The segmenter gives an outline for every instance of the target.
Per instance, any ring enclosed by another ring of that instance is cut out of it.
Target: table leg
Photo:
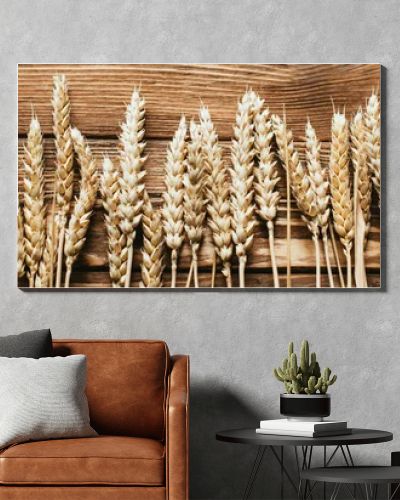
[[[256,458],[255,458],[249,478],[244,492],[243,499],[243,500],[247,500],[249,498],[253,488],[255,480],[263,458],[266,450],[266,446],[259,446],[257,450]]]
[[[330,498],[332,500],[336,500],[338,494],[340,489],[341,485],[340,483],[336,483],[333,490],[332,494]]]
[[[394,498],[400,487],[400,483],[398,483],[392,494],[391,491],[391,484],[388,484],[388,500],[392,500]]]
[[[326,446],[324,446],[323,455],[324,458],[323,459],[324,467],[326,467],[327,459]],[[324,482],[323,485],[323,500],[326,500],[326,482]]]
[[[281,500],[284,500],[284,472],[283,468],[284,460],[284,448],[285,447],[281,446],[281,458],[280,456],[281,462],[281,473],[280,482],[281,480],[280,486],[280,490]]]
[[[274,446],[269,446],[269,447],[278,463],[280,464],[281,469],[281,473],[282,479],[285,475],[296,492],[297,492],[297,486],[294,481],[292,477],[284,463],[283,459],[281,459],[281,457],[283,458],[283,453],[280,457]]]

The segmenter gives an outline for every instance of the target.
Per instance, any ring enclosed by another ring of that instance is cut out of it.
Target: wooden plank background
[[[69,82],[71,105],[71,122],[87,137],[101,169],[102,154],[117,155],[119,129],[133,88],[138,84],[146,101],[146,136],[148,160],[146,164],[146,186],[154,203],[158,205],[164,188],[163,176],[166,147],[176,128],[181,114],[185,112],[186,118],[196,117],[201,100],[208,106],[223,147],[227,162],[229,162],[229,148],[238,100],[247,87],[251,87],[263,97],[272,112],[281,113],[285,104],[288,124],[292,129],[300,155],[304,158],[304,126],[309,116],[322,143],[322,161],[327,166],[330,143],[330,129],[332,113],[332,99],[336,107],[345,107],[348,116],[365,103],[373,88],[380,91],[380,65],[20,65],[18,77],[19,193],[22,189],[22,154],[33,105],[40,121],[45,139],[45,170],[47,199],[50,204],[55,166],[55,152],[52,134],[52,76],[57,73],[65,73]],[[98,199],[86,243],[74,268],[71,287],[109,287],[106,249],[107,245],[101,203]],[[315,287],[315,265],[313,245],[308,231],[301,219],[293,201],[292,256],[292,287]],[[246,285],[250,287],[268,287],[273,286],[266,227],[260,222],[246,272]],[[380,287],[380,213],[375,194],[373,198],[371,231],[366,251],[366,261],[369,286]],[[286,207],[284,173],[281,172],[280,188],[282,196],[276,221],[276,251],[282,286],[285,286],[286,256]],[[211,252],[210,235],[207,230],[199,256],[200,286],[208,286],[210,281]],[[190,247],[185,244],[180,255],[178,284],[184,284],[190,263]],[[140,257],[141,235],[139,234],[135,246],[132,286],[138,287],[140,279]],[[322,259],[322,285],[327,286],[325,263]],[[169,285],[169,270],[167,265],[164,282]],[[237,284],[236,258],[234,263],[234,285]],[[217,286],[224,286],[224,280],[218,275]],[[18,286],[27,286],[26,280],[21,279]]]

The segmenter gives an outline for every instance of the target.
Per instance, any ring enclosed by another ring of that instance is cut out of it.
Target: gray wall
[[[225,445],[213,441],[216,429],[246,425],[256,425],[259,418],[277,416],[279,385],[271,378],[271,368],[278,362],[289,339],[309,338],[317,346],[322,362],[331,364],[339,375],[339,381],[332,391],[334,416],[347,418],[352,425],[393,430],[396,435],[392,444],[359,447],[359,460],[387,463],[391,450],[400,449],[398,381],[400,377],[398,326],[399,298],[400,197],[399,192],[400,119],[399,46],[400,5],[398,0],[277,0],[135,1],[2,1],[0,5],[0,161],[1,177],[0,314],[2,335],[29,329],[50,326],[55,337],[164,338],[173,352],[190,353],[192,363],[192,498],[210,499],[239,497],[254,451],[245,446]],[[380,62],[387,68],[387,287],[385,292],[363,293],[83,293],[24,293],[15,287],[15,269],[17,149],[16,62],[277,62]],[[270,497],[275,495],[275,486],[265,477],[261,477],[257,494],[268,490]]]

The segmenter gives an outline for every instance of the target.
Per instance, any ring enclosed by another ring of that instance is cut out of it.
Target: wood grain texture
[[[220,137],[227,139],[231,137],[237,101],[247,87],[251,87],[266,99],[272,112],[281,113],[285,104],[288,122],[296,137],[304,135],[305,113],[309,116],[321,140],[330,140],[330,125],[333,99],[336,106],[345,107],[348,113],[354,112],[360,104],[364,104],[372,88],[380,88],[380,65],[375,65],[61,65],[19,65],[19,134],[26,134],[31,112],[31,103],[35,106],[45,134],[52,133],[51,104],[52,75],[63,72],[68,78],[72,107],[71,122],[88,136],[116,136],[134,85],[140,85],[142,94],[146,97],[146,134],[148,138],[170,138],[176,128],[181,112],[190,117],[197,115],[201,99],[209,108]]]
[[[280,113],[285,104],[288,123],[293,130],[300,155],[304,158],[304,125],[309,116],[322,143],[322,163],[327,166],[330,143],[330,128],[332,113],[332,98],[336,106],[346,106],[346,113],[350,113],[363,104],[373,88],[380,89],[380,65],[61,65],[20,65],[18,97],[19,167],[18,190],[22,193],[22,156],[24,143],[33,105],[41,123],[45,138],[45,187],[47,202],[51,203],[55,165],[55,150],[52,135],[51,102],[52,75],[56,73],[66,73],[69,82],[72,110],[71,121],[85,134],[101,169],[101,159],[105,153],[113,157],[117,155],[119,127],[134,84],[140,84],[142,93],[146,100],[146,135],[148,159],[146,163],[146,186],[156,207],[160,202],[160,196],[164,189],[164,163],[167,144],[175,130],[182,111],[189,117],[197,116],[200,100],[208,105],[223,146],[225,162],[229,162],[229,148],[237,101],[246,87],[251,87],[263,96],[272,111]],[[106,250],[107,245],[101,204],[98,200],[86,243],[74,268],[71,287],[109,287]],[[292,265],[294,287],[315,287],[314,250],[310,235],[292,199]],[[246,285],[252,287],[273,287],[266,228],[260,220],[256,230],[255,244],[250,254],[246,274]],[[380,210],[374,194],[371,230],[365,255],[369,286],[380,287]],[[280,188],[282,195],[276,221],[276,243],[277,261],[283,285],[286,265],[286,208],[284,171],[281,170]],[[210,235],[207,228],[205,240],[199,255],[200,285],[209,285],[212,253]],[[190,249],[186,243],[180,255],[178,284],[183,285],[190,263]],[[139,285],[140,248],[142,237],[139,233],[135,246],[132,286]],[[322,257],[322,286],[327,286],[325,263]],[[164,282],[169,284],[169,271],[167,267]],[[218,275],[217,286],[223,286],[223,279]],[[234,286],[238,279],[234,268]],[[18,285],[25,286],[25,281],[21,280]],[[344,255],[339,255],[344,265]]]

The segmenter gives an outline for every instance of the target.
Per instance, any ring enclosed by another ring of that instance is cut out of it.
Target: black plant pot
[[[289,419],[307,419],[320,420],[330,415],[331,407],[331,400],[329,394],[319,394],[315,395],[299,394],[280,394],[280,413]]]

